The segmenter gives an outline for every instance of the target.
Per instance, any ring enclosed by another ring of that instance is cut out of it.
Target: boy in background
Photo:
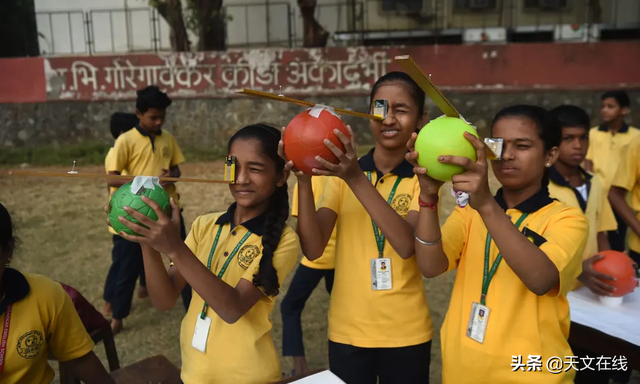
[[[618,226],[608,198],[609,191],[598,174],[593,175],[580,167],[588,150],[590,133],[590,120],[588,114],[580,107],[569,105],[564,105],[551,110],[561,123],[562,131],[562,138],[557,161],[550,169],[550,182],[549,186],[550,196],[570,206],[582,209],[589,223],[589,235],[583,256],[583,269],[573,289],[579,288],[582,284],[597,295],[606,296],[615,288],[605,282],[614,278],[594,271],[593,263],[603,257],[597,253],[610,249],[607,232],[615,231]],[[580,366],[575,378],[575,384],[608,384],[611,379],[621,380],[618,376],[627,372],[585,369],[580,362]],[[571,344],[573,354],[578,357],[595,356],[595,352]],[[623,379],[619,382],[627,382]],[[622,162],[620,168],[624,167]]]
[[[133,113],[117,112],[112,115],[110,121],[110,131],[115,141],[123,133],[138,125],[138,117]],[[139,279],[138,297],[143,298],[148,296],[144,271],[142,267]],[[112,315],[112,304],[111,306],[112,295],[112,291],[105,291],[105,305],[103,310],[103,314],[108,317]],[[113,156],[113,147],[111,147],[108,152],[105,158],[105,168],[107,175],[112,166]],[[112,281],[115,275],[110,269],[107,279],[109,288],[113,286]],[[117,188],[107,186],[108,187],[108,192],[109,200]],[[113,228],[109,227],[109,231],[113,237],[117,235]]]
[[[581,209],[589,222],[589,236],[583,256],[583,271],[575,288],[582,283],[597,295],[607,295],[614,288],[600,280],[600,278],[612,279],[593,270],[593,263],[603,257],[596,254],[610,248],[607,236],[607,231],[615,231],[617,226],[614,214],[608,199],[608,190],[598,174],[592,175],[581,167],[589,147],[589,137],[590,119],[587,113],[582,108],[571,105],[562,105],[550,111],[560,121],[562,129],[562,138],[557,161],[550,169],[550,181],[549,188],[550,196],[569,206]]]
[[[602,122],[600,126],[592,128],[589,135],[590,141],[589,149],[586,156],[585,167],[587,171],[597,174],[603,180],[605,188],[609,189],[616,173],[623,148],[629,144],[633,139],[640,136],[640,130],[626,124],[624,120],[629,111],[630,101],[628,94],[620,89],[604,93],[601,97],[601,106],[600,113]],[[618,213],[614,211],[617,223],[617,230],[608,232],[608,238],[612,250],[625,251],[625,241],[627,226]]]
[[[627,225],[631,229],[628,242],[629,251],[629,255],[634,261],[640,265],[640,137],[636,137],[629,145],[624,148],[620,165],[616,174],[609,194],[609,198],[614,209]],[[630,194],[630,199],[626,199],[628,194]]]
[[[167,109],[173,101],[156,86],[150,86],[137,92],[136,113],[139,123],[132,129],[121,134],[116,141],[112,153],[112,161],[107,174],[117,175],[124,174],[138,176],[180,177],[181,173],[179,166],[185,159],[173,135],[161,129],[165,119]],[[136,280],[143,266],[142,251],[138,244],[130,242],[119,236],[114,236],[113,261],[109,274],[114,276],[105,283],[105,300],[111,296],[112,316],[111,326],[115,334],[122,329],[123,319],[129,315]],[[174,183],[164,181],[160,184],[180,207],[179,196]],[[187,309],[191,298],[191,287],[187,285],[182,293],[183,303]],[[109,187],[118,188],[128,182],[125,180],[109,180]],[[186,239],[184,220],[181,214],[181,239]]]
[[[609,192],[609,199],[614,210],[620,218],[630,230],[628,241],[628,254],[636,263],[640,265],[640,136],[634,139],[623,149],[620,163],[613,180],[611,189]],[[630,369],[626,371],[618,371],[612,372],[612,384],[629,383],[632,371]]]

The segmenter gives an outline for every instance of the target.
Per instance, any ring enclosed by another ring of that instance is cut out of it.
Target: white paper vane
[[[142,188],[154,190],[156,185],[162,188],[159,181],[159,177],[143,176],[136,176],[132,182],[130,189],[133,194],[137,194]]]
[[[320,104],[316,104],[315,106],[309,109],[309,114],[315,118],[319,118],[320,115],[323,110],[325,110],[337,117],[340,118],[340,117],[335,111],[333,107],[328,106]]]

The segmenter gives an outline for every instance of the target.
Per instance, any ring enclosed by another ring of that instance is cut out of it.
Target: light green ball
[[[458,156],[470,158],[473,162],[477,160],[476,148],[463,136],[464,132],[468,132],[479,138],[475,129],[471,126],[459,118],[447,117],[443,117],[433,120],[423,127],[419,133],[415,145],[415,149],[418,153],[418,157],[417,161],[420,166],[426,168],[429,176],[434,179],[445,182],[450,181],[454,175],[466,172],[463,167],[456,165],[439,163],[438,157],[445,155]]]
[[[122,216],[128,220],[144,227],[146,227],[125,211],[122,207],[127,206],[143,214],[156,222],[158,218],[154,210],[141,200],[141,196],[145,196],[159,204],[164,213],[170,216],[172,208],[170,202],[170,195],[161,187],[154,184],[154,189],[140,188],[137,194],[131,193],[131,182],[123,185],[113,193],[108,206],[108,215],[111,226],[119,235],[121,231],[131,235],[140,236],[124,224],[118,220],[118,216]]]

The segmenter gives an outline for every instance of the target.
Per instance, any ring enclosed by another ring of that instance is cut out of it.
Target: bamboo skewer
[[[81,173],[67,173],[47,172],[11,170],[5,173],[8,176],[19,176],[42,177],[58,177],[81,178],[107,179],[126,180],[132,181],[137,176],[127,175],[115,175],[103,174]],[[159,181],[176,182],[193,182],[219,184],[231,184],[230,180],[212,179],[184,178],[166,177],[158,177]],[[4,176],[2,172],[0,176]]]
[[[410,56],[406,55],[404,56],[396,56],[395,61],[399,63],[408,75],[410,75],[413,79],[425,92],[429,97],[441,110],[446,116],[450,117],[461,118],[459,113],[452,104],[430,80]]]
[[[242,91],[238,91],[238,93],[272,100],[276,101],[285,102],[301,106],[310,107],[314,107],[317,103],[310,102],[273,94],[247,89],[243,89]],[[334,108],[335,112],[341,114],[348,115],[374,120],[380,121],[384,120],[383,117],[372,115],[362,113],[338,108]]]

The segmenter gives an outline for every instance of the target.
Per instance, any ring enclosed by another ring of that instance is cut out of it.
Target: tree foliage
[[[225,50],[225,30],[224,17],[222,13],[222,0],[186,0],[184,11],[181,0],[149,0],[150,5],[158,10],[158,12],[165,20],[169,24],[172,50],[177,51],[189,51],[191,47],[191,43],[187,31],[191,31],[198,37],[197,50],[202,51],[221,50]]]
[[[223,8],[223,0],[183,0],[186,9],[183,11],[181,0],[149,0],[150,5],[156,9],[169,25],[171,30],[171,46],[174,51],[188,51],[191,47],[187,30],[191,31],[199,38],[196,47],[198,51],[205,51],[226,50],[226,19]],[[317,0],[297,0],[303,20],[304,36],[304,47],[325,47],[328,40],[329,34],[317,21],[314,16]]]

